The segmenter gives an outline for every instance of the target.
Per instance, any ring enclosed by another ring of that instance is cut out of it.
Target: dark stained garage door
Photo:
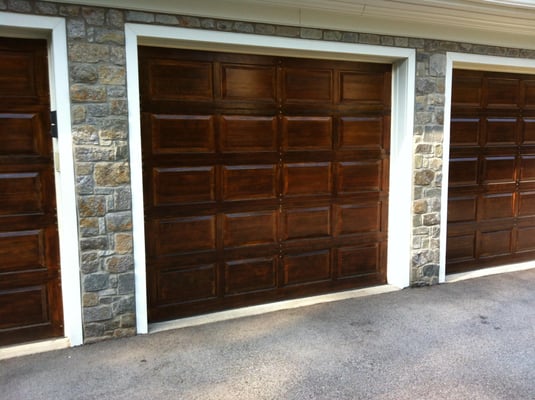
[[[53,337],[63,336],[63,324],[59,269],[58,238],[56,215],[52,142],[50,135],[50,99],[48,84],[47,44],[45,40],[0,39],[0,345]]]
[[[467,271],[490,266],[496,266],[535,259],[535,76],[490,72],[455,70],[453,77],[453,89],[451,127],[451,146],[449,180],[447,261],[447,273]]]
[[[389,154],[391,66],[387,65],[203,52],[141,47],[139,51],[141,98],[146,247],[150,322],[236,307],[385,283],[387,218]]]

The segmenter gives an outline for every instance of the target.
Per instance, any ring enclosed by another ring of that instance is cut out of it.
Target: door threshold
[[[453,274],[449,275],[446,275],[445,282],[447,283],[456,282],[464,280],[505,273],[520,271],[531,269],[535,268],[535,261],[528,261],[530,262],[519,263],[496,267],[485,268],[478,270]]]
[[[391,285],[383,285],[372,287],[340,292],[302,298],[282,301],[271,303],[218,312],[197,316],[168,321],[149,324],[149,333],[155,333],[175,329],[197,326],[212,323],[259,315],[277,311],[286,310],[318,304],[343,300],[397,291],[401,289]]]
[[[64,349],[70,347],[70,340],[67,338],[56,338],[58,339],[53,339],[34,342],[0,347],[0,360],[45,352],[55,350]]]

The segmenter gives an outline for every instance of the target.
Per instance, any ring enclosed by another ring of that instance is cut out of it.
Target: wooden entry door
[[[56,214],[52,141],[50,134],[50,97],[48,85],[47,44],[45,40],[28,40],[0,38],[0,346],[54,337],[63,336],[63,323],[59,268],[58,236]]]
[[[447,273],[462,272],[492,266],[496,266],[535,259],[535,76],[518,74],[461,70],[455,70],[453,76],[453,87],[451,121],[451,145],[449,169],[448,229],[447,238]]]
[[[150,321],[158,321],[236,307],[385,283],[386,265],[390,116],[390,87],[391,65],[190,51],[140,47],[140,71],[146,247]]]

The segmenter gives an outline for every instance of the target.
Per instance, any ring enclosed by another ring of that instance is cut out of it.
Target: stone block
[[[58,7],[56,4],[48,2],[42,2],[40,1],[35,3],[36,10],[39,14],[43,15],[47,15],[51,16],[59,14],[58,13]]]
[[[124,67],[104,65],[104,66],[99,67],[99,80],[101,84],[112,85],[124,85],[126,82],[125,78],[126,76],[126,70]]]
[[[102,26],[105,22],[105,10],[100,8],[86,7],[82,7],[81,14],[86,21],[89,25]]]
[[[126,14],[126,20],[130,22],[132,22],[153,23],[155,20],[154,15],[150,13],[137,11],[127,11]]]
[[[424,186],[430,185],[433,181],[435,177],[435,172],[431,170],[427,169],[428,170],[417,171],[415,175],[414,183],[417,185],[426,185]]]
[[[415,200],[413,203],[413,212],[416,214],[423,214],[427,212],[428,208],[428,204],[427,200],[423,199],[419,199],[421,200]]]
[[[108,272],[113,273],[121,273],[129,271],[132,271],[134,267],[134,263],[132,255],[123,255],[121,256],[113,256],[106,258],[105,263],[105,267]]]
[[[111,46],[110,49],[110,56],[109,61],[114,64],[117,65],[125,65],[126,63],[126,57],[125,48],[122,46]]]
[[[97,271],[99,267],[99,257],[97,252],[86,252],[81,254],[81,272],[85,274],[89,274],[93,273]]]
[[[71,100],[74,102],[89,102],[93,103],[98,102],[105,102],[107,99],[107,94],[105,88],[102,86],[97,86],[82,84],[75,84],[71,86],[70,95],[71,93]]]
[[[220,31],[231,31],[233,30],[234,22],[225,20],[220,20],[216,22],[216,29]]]
[[[282,26],[276,26],[276,35],[280,36],[291,37],[299,37],[300,33],[300,29],[296,27]]]
[[[359,42],[362,43],[366,44],[379,45],[380,43],[380,35],[374,34],[360,33],[359,36]]]
[[[83,287],[85,292],[93,292],[109,288],[109,273],[92,273],[94,274],[85,275],[83,279]]]
[[[93,30],[92,35],[94,42],[99,43],[111,43],[115,44],[124,45],[125,41],[125,36],[123,31],[116,29],[99,28]]]
[[[131,253],[133,249],[133,239],[131,234],[123,233],[117,233],[114,238],[115,240],[115,249],[116,253],[121,254]]]
[[[78,145],[85,144],[97,144],[99,140],[98,136],[98,132],[95,126],[88,125],[80,125],[72,128],[73,142]]]
[[[356,43],[358,40],[358,35],[357,33],[349,32],[344,32],[342,35],[342,41],[345,42],[352,43]]]
[[[236,32],[245,33],[253,33],[254,31],[254,26],[250,23],[236,22],[234,25],[234,29]]]
[[[255,33],[260,34],[269,35],[273,35],[275,32],[275,26],[267,24],[256,24],[255,27]]]
[[[79,198],[78,203],[78,210],[80,217],[100,217],[106,215],[106,200],[104,196],[84,196]]]
[[[28,13],[32,11],[32,5],[29,1],[25,0],[8,0],[7,4],[8,6],[8,10],[18,12],[24,12]]]
[[[160,24],[169,25],[176,25],[180,22],[176,16],[164,14],[157,14],[155,17],[155,22]]]
[[[106,250],[110,248],[108,238],[104,236],[98,236],[100,237],[82,238],[80,240],[80,249],[83,251]]]
[[[79,222],[80,228],[80,236],[82,237],[86,237],[97,236],[100,234],[99,223],[99,219],[97,218],[80,218]]]
[[[136,318],[135,313],[126,313],[120,316],[120,327],[123,328],[131,328],[136,326]]]
[[[92,175],[80,175],[76,176],[76,190],[79,195],[90,195],[94,193],[94,181]]]
[[[107,305],[99,305],[101,306],[90,307],[84,308],[83,312],[84,318],[84,323],[88,323],[92,322],[103,321],[110,319],[112,317],[112,313],[111,306]]]
[[[81,18],[71,18],[67,20],[66,30],[67,28],[67,36],[72,39],[81,39],[86,37],[86,30],[85,21]]]
[[[100,186],[109,187],[117,186],[129,183],[130,179],[130,174],[129,165],[126,163],[97,163],[95,166],[95,170],[94,174],[95,180],[96,185]]]
[[[69,44],[69,58],[71,62],[93,63],[104,62],[109,61],[110,57],[110,49],[108,45],[103,44],[85,43],[80,43],[74,42]]]
[[[76,83],[87,83],[91,84],[97,82],[98,78],[98,72],[97,68],[93,65],[89,64],[76,64],[71,67],[70,72],[72,81]]]
[[[307,39],[314,39],[318,40],[321,39],[323,34],[321,30],[319,29],[305,28],[301,28],[300,35],[302,38]]]
[[[123,12],[119,10],[112,9],[107,11],[106,19],[107,25],[117,28],[122,29],[124,29],[124,16]]]
[[[180,16],[179,19],[179,25],[184,27],[197,28],[201,27],[201,22],[199,18],[188,16]],[[209,20],[207,21],[212,21],[213,23],[213,20]],[[206,28],[206,25],[202,27]]]
[[[431,226],[435,225],[440,224],[440,217],[439,213],[431,213],[423,215],[423,224],[426,226]]]
[[[105,218],[106,222],[107,232],[119,232],[130,231],[132,228],[132,216],[130,211],[124,211],[122,212],[108,213]]]
[[[126,273],[118,275],[118,289],[117,287],[118,294],[133,294],[135,291],[135,281],[134,274],[133,272],[131,273]]]
[[[82,303],[83,307],[90,307],[97,306],[99,303],[99,297],[97,293],[93,292],[89,293],[84,293],[82,297]]]
[[[323,38],[324,40],[333,41],[338,41],[342,40],[342,33],[339,31],[325,31],[323,34]]]
[[[116,301],[111,304],[112,309],[112,313],[115,317],[116,316],[126,313],[134,313],[135,311],[135,300],[133,295],[129,296],[127,296],[123,297]]]

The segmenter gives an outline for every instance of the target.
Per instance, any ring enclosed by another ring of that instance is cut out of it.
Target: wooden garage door
[[[50,112],[48,82],[47,42],[43,40],[0,39],[0,345],[53,337],[64,335],[60,289],[58,243],[55,202],[54,173],[50,125]]]
[[[453,77],[453,91],[451,125],[451,147],[449,180],[447,263],[447,273],[453,273],[535,259],[535,76],[488,72],[455,70]]]
[[[389,150],[391,65],[385,65],[187,51],[140,47],[140,67],[146,246],[150,321],[157,321],[246,305],[377,284],[385,283]]]

